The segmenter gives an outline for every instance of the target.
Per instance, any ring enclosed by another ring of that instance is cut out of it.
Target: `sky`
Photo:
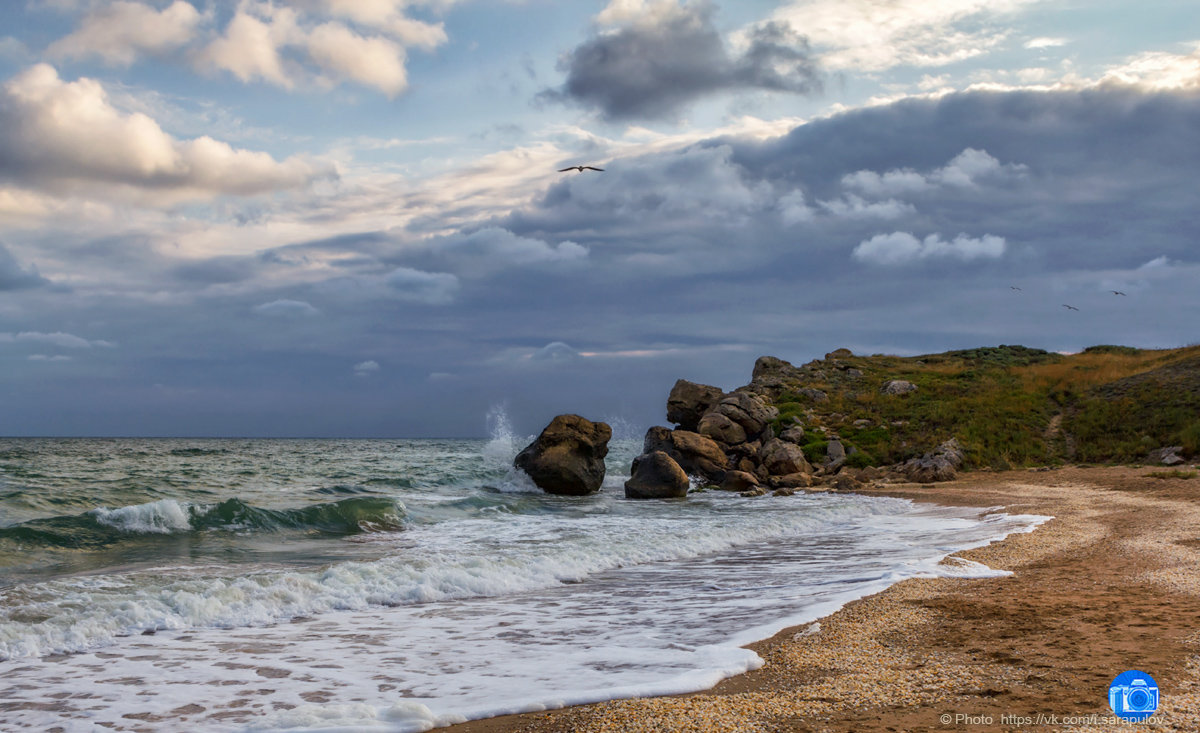
[[[731,388],[748,383],[754,360],[765,353],[801,364],[835,349],[907,355],[1006,343],[1069,352],[1099,343],[1166,349],[1200,342],[1200,34],[1190,0],[345,0],[15,0],[0,4],[0,435],[137,436],[484,437],[502,413],[520,434],[534,433],[563,411],[609,421],[624,438],[665,420],[665,398],[677,377]],[[559,173],[577,164],[605,170]]]

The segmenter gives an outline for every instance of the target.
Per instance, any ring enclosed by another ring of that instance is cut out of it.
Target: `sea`
[[[990,577],[1005,573],[947,555],[1034,528],[1046,518],[837,492],[749,498],[718,491],[698,491],[681,500],[626,501],[622,487],[642,441],[627,429],[611,443],[603,489],[590,497],[544,495],[510,462],[532,436],[516,436],[502,416],[493,416],[491,438],[475,440],[77,439],[0,439],[0,730],[419,731],[472,719],[617,698],[698,691],[763,663],[745,644],[825,616],[846,603],[911,577]]]

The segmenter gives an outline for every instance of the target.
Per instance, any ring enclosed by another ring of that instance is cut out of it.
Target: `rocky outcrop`
[[[695,383],[680,378],[674,385],[668,397],[667,406],[667,420],[678,425],[683,430],[696,431],[703,415],[714,407],[724,396],[724,392],[717,387]]]
[[[906,380],[895,379],[887,381],[881,388],[881,393],[888,395],[902,395],[917,391],[918,387],[911,382]]]
[[[903,470],[909,481],[920,483],[927,483],[952,480],[956,478],[958,469],[964,461],[964,455],[961,447],[954,438],[941,443],[934,452],[926,454],[919,458],[914,458],[903,464]]]
[[[598,491],[605,475],[604,459],[608,451],[608,442],[611,437],[611,428],[604,422],[592,422],[578,415],[566,414],[555,417],[536,439],[516,456],[513,464],[527,473],[538,487],[551,494],[584,495]]]
[[[626,497],[632,499],[648,499],[681,498],[686,496],[689,485],[688,477],[681,466],[666,453],[662,451],[654,451],[635,458],[632,465],[631,477],[624,485]]]

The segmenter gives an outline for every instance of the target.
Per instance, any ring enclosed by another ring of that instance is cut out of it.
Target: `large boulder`
[[[765,443],[760,451],[761,463],[771,476],[783,476],[791,474],[811,472],[811,468],[805,457],[802,449],[793,443],[776,438]]]
[[[766,403],[756,395],[742,391],[736,391],[722,398],[709,414],[717,414],[725,416],[740,426],[748,438],[752,439],[760,435],[772,420],[779,416],[778,409]]]
[[[625,493],[627,498],[642,499],[679,498],[686,496],[689,486],[689,481],[687,475],[677,462],[666,453],[661,451],[655,451],[635,458],[632,465],[631,478],[625,482]]]
[[[697,432],[719,443],[727,445],[733,445],[744,443],[747,438],[744,428],[724,414],[711,412],[702,417],[698,424]]]
[[[527,473],[538,487],[551,494],[584,495],[598,491],[605,475],[604,459],[607,454],[611,431],[610,426],[602,422],[592,422],[578,415],[568,414],[555,417],[536,439],[516,456],[513,464]]]
[[[678,425],[683,430],[696,431],[702,416],[720,401],[724,394],[722,390],[713,386],[700,384],[681,379],[674,385],[668,397],[667,406],[667,420]]]
[[[1183,448],[1182,446],[1167,446],[1151,451],[1148,457],[1148,462],[1170,466],[1177,465],[1184,462],[1184,459],[1179,455]]]

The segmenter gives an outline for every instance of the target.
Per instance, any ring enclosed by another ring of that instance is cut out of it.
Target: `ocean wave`
[[[421,549],[376,560],[340,562],[312,571],[269,571],[229,577],[95,576],[35,584],[14,592],[0,592],[0,659],[84,650],[109,643],[116,637],[158,629],[259,626],[332,611],[506,595],[580,582],[598,572],[715,554],[750,542],[807,535],[876,515],[903,512],[904,501],[860,497],[824,497],[820,500],[789,499],[772,512],[769,499],[754,505],[761,510],[744,513],[722,511],[724,505],[735,506],[732,498],[676,515],[630,521],[629,517],[601,513],[564,524],[560,517],[516,514],[501,521],[480,518],[460,520],[452,534],[437,525],[412,525],[406,530],[407,544]]]
[[[168,499],[112,509],[101,507],[81,514],[34,519],[0,529],[0,539],[38,545],[66,548],[97,548],[123,541],[133,535],[148,536],[210,531],[271,531],[294,530],[336,535],[401,529],[405,523],[406,509],[399,501],[384,497],[355,497],[329,503],[282,509],[256,507],[236,498],[211,504],[194,504]]]

